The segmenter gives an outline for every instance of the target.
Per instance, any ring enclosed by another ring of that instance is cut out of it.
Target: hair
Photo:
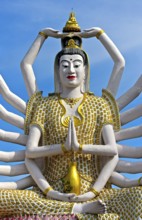
[[[59,64],[61,56],[66,55],[72,55],[76,54],[82,56],[84,63],[85,66],[88,62],[87,63],[88,59],[86,54],[83,50],[76,48],[66,48],[62,50],[56,55],[55,60],[55,61],[59,67]]]

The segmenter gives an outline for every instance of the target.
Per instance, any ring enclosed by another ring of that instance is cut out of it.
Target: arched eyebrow
[[[74,62],[73,63],[77,61],[78,62],[83,63],[82,60],[76,59],[72,61]]]
[[[72,61],[74,62],[72,63],[77,62],[83,63],[82,60],[76,59]],[[69,60],[61,60],[60,63],[64,62],[68,62],[69,64]],[[71,60],[72,60],[72,59],[71,58]]]
[[[69,61],[67,60],[61,60],[60,63],[64,62],[68,62],[69,64]]]

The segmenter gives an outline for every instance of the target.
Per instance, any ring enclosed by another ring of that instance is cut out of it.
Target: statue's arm
[[[108,84],[107,89],[108,90],[115,96],[117,92],[120,82],[125,65],[125,61],[122,55],[116,46],[113,42],[107,35],[104,31],[101,30],[101,28],[95,27],[92,28],[87,30],[81,33],[81,37],[88,38],[93,37],[97,37],[103,45],[108,52],[112,59],[114,63],[113,69],[111,74],[110,79]]]
[[[142,184],[142,178],[136,179],[130,179],[117,172],[113,172],[111,176],[109,181],[113,184],[119,187],[124,188],[139,186],[141,186]]]
[[[86,144],[82,145],[82,153],[88,154],[92,154],[104,156],[113,156],[117,155],[117,149],[114,133],[112,125],[104,125],[102,129],[102,135],[105,142],[105,145],[100,145]],[[108,141],[105,141],[106,140]]]
[[[32,126],[31,127],[28,142],[28,147],[26,151],[26,157],[31,159],[43,157],[47,156],[51,156],[60,155],[64,154],[65,151],[70,150],[71,150],[71,132],[69,128],[69,130],[66,141],[64,145],[62,144],[47,145],[38,147],[38,137],[41,136],[41,132],[38,126],[34,125]]]
[[[98,192],[97,193],[90,191],[84,194],[73,198],[72,201],[87,201],[97,196],[102,189],[103,189],[113,172],[118,162],[118,156],[115,139],[114,133],[113,129],[111,125],[105,125],[103,128],[102,133],[105,145],[83,145],[82,149],[82,153],[88,153],[95,154],[94,152],[98,153],[96,154],[104,155],[105,161],[104,165],[96,181],[92,187],[92,189],[96,189],[94,191]],[[109,148],[109,152],[107,149],[107,146]],[[111,151],[111,155],[109,156],[108,156],[110,153]],[[88,150],[89,148],[89,152]]]
[[[66,35],[64,34],[63,34],[58,31],[51,28],[43,28],[39,33],[37,37],[28,51],[21,62],[21,68],[24,78],[27,89],[29,96],[29,97],[34,93],[39,90],[37,88],[36,79],[34,74],[33,67],[32,66],[42,46],[44,42],[47,37],[61,38],[62,37]]]
[[[115,96],[117,92],[120,82],[125,65],[125,61],[122,55],[116,46],[113,42],[107,35],[108,34],[104,33],[97,39],[99,39],[101,43],[102,43],[108,52],[112,59],[114,63],[113,69],[107,86],[107,90],[108,90]]]
[[[106,156],[106,153],[105,148],[107,148],[109,146],[113,149],[116,154],[112,156],[107,157],[106,162],[101,171],[93,187],[94,188],[99,192],[101,191],[109,179],[113,172],[118,162],[118,156],[116,144],[114,133],[113,129],[111,125],[105,125],[103,129],[102,134],[104,142],[105,145],[101,145],[104,146],[104,156]],[[101,146],[100,147],[101,149]]]
[[[33,68],[32,66],[42,46],[45,40],[45,37],[40,35],[39,34],[28,51],[21,62],[21,68],[25,82],[27,89],[29,97],[34,93],[37,91],[37,87],[36,80],[34,73]]]
[[[48,182],[43,175],[40,169],[35,162],[35,160],[29,158],[25,158],[25,163],[28,170],[35,182],[42,191],[45,195],[46,193],[47,198],[49,197],[54,199],[66,201],[70,201],[70,198],[75,195],[73,194],[67,194],[61,193],[52,189],[49,184]],[[35,126],[32,126],[30,129],[29,137],[27,143],[27,149],[35,148],[34,147],[34,146],[38,146],[39,141],[41,136],[41,132],[40,129]],[[44,156],[45,158],[45,153]],[[48,190],[49,189],[51,190]]]

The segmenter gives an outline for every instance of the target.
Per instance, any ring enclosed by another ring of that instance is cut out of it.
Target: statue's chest
[[[46,114],[45,127],[49,139],[51,138],[54,143],[60,142],[62,141],[64,142],[67,135],[68,128],[70,117],[73,117],[78,139],[82,142],[88,142],[87,139],[89,138],[93,139],[94,134],[96,126],[97,110],[94,105],[91,105],[90,102],[84,102],[77,110],[75,115],[74,116],[69,114],[68,113],[64,107],[60,105],[60,103],[56,101],[54,101],[48,106],[48,110]]]

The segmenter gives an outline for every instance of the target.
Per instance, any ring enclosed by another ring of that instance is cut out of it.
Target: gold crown
[[[63,32],[81,32],[81,29],[78,24],[76,20],[75,15],[73,12],[71,12],[68,20],[66,23],[65,27],[63,28]]]

